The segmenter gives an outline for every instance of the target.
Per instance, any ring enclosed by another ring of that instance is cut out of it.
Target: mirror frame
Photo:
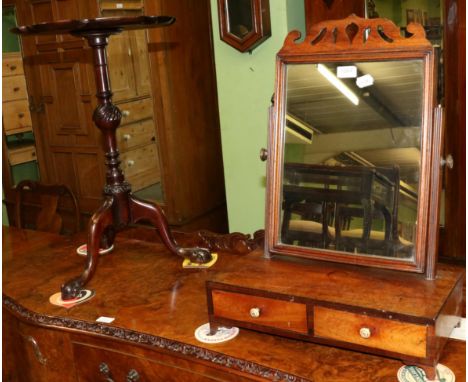
[[[241,52],[251,51],[260,44],[271,36],[271,30],[270,13],[269,0],[252,0],[251,4],[252,6],[252,30],[243,37],[241,38],[230,32],[229,23],[229,16],[227,0],[218,0],[218,9],[219,23],[220,39],[229,45]]]
[[[301,36],[300,32],[294,30],[288,34],[276,60],[276,79],[274,103],[270,110],[270,115],[266,210],[266,235],[265,248],[266,256],[281,255],[292,256],[415,272],[421,273],[425,272],[428,279],[435,279],[435,268],[438,240],[439,202],[441,185],[440,178],[440,162],[442,142],[442,108],[435,107],[436,87],[434,50],[430,42],[426,39],[423,26],[413,23],[408,25],[407,32],[411,37],[402,37],[399,28],[392,21],[385,19],[365,19],[352,15],[345,19],[325,21],[312,26],[303,42],[297,42]],[[418,196],[417,222],[414,260],[404,261],[392,258],[304,247],[281,243],[280,231],[283,163],[285,138],[284,129],[286,94],[287,66],[291,64],[310,64],[323,62],[384,61],[420,59],[423,65],[423,83],[421,129],[421,160]]]

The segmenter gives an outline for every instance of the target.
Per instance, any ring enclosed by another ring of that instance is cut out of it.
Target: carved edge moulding
[[[274,104],[270,110],[269,144],[267,189],[265,250],[267,258],[273,255],[285,255],[422,273],[426,271],[426,277],[432,280],[435,276],[435,269],[438,232],[440,185],[440,157],[442,141],[442,112],[440,108],[435,108],[435,86],[434,51],[431,44],[425,37],[425,31],[421,25],[413,23],[408,24],[406,37],[401,36],[400,29],[392,21],[385,19],[365,19],[352,15],[345,19],[324,21],[312,26],[304,41],[298,42],[301,36],[299,31],[290,32],[277,56],[276,63],[276,78]],[[282,170],[285,138],[283,132],[283,123],[285,116],[286,69],[288,64],[310,64],[323,62],[380,61],[400,60],[417,59],[422,60],[423,70],[423,83],[421,129],[421,173],[418,194],[417,225],[414,261],[401,261],[390,258],[368,256],[360,254],[335,252],[289,245],[280,242],[280,223],[282,184]]]
[[[217,0],[218,6],[219,27],[221,40],[241,52],[251,51],[260,44],[271,36],[271,28],[269,4],[269,0],[251,0],[238,2],[238,0],[231,2],[232,7],[235,3],[239,7],[237,10],[246,13],[250,27],[246,28],[242,32],[234,33],[233,28],[233,20],[230,16],[234,16],[230,13],[230,0]],[[250,7],[250,9],[245,9],[245,7]],[[239,8],[244,7],[244,9]]]
[[[273,369],[250,361],[229,356],[215,351],[149,334],[138,332],[130,329],[126,329],[95,322],[89,322],[81,320],[64,317],[52,317],[35,313],[25,308],[9,297],[3,295],[3,306],[16,316],[31,324],[56,329],[72,332],[77,330],[85,332],[92,336],[103,336],[101,337],[121,340],[131,344],[153,348],[159,351],[164,350],[219,365],[258,377],[270,380],[282,380],[294,382],[305,382],[304,379],[293,374],[287,373],[277,369]]]

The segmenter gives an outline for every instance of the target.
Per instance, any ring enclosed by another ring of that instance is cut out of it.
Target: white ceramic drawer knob
[[[127,141],[131,139],[131,135],[129,134],[124,134],[123,136],[123,140],[126,141]]]
[[[130,167],[134,165],[135,164],[134,160],[127,160],[127,166]]]
[[[126,117],[130,115],[130,111],[128,110],[123,110],[121,114],[122,114],[123,117]]]
[[[260,308],[256,307],[250,309],[250,316],[253,318],[258,318],[260,315]]]
[[[362,327],[359,332],[360,336],[365,339],[370,338],[371,336],[371,331],[370,329],[366,327]]]

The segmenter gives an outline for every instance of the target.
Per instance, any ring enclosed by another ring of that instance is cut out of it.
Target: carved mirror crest
[[[269,0],[218,0],[218,8],[221,40],[225,42],[241,52],[250,51],[269,37],[271,36],[271,30],[269,6]]]
[[[269,255],[280,254],[418,272],[427,272],[428,278],[433,276],[437,238],[439,189],[439,161],[441,142],[440,109],[434,119],[434,52],[420,25],[409,24],[406,38],[391,21],[383,19],[363,19],[353,15],[344,20],[326,21],[314,26],[303,42],[297,43],[301,33],[294,31],[290,33],[278,55],[275,100],[271,118],[267,218],[267,250]]]

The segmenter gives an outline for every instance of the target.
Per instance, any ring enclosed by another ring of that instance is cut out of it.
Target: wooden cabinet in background
[[[125,174],[127,180],[132,186],[133,193],[145,189],[143,198],[148,198],[163,204],[159,151],[156,139],[157,135],[153,114],[153,103],[150,91],[150,73],[146,35],[145,30],[136,30],[134,31],[126,31],[111,38],[108,47],[107,52],[110,71],[110,78],[113,90],[113,101],[120,109],[122,113],[121,127],[117,131],[117,137],[118,147],[121,154],[121,167]]]

